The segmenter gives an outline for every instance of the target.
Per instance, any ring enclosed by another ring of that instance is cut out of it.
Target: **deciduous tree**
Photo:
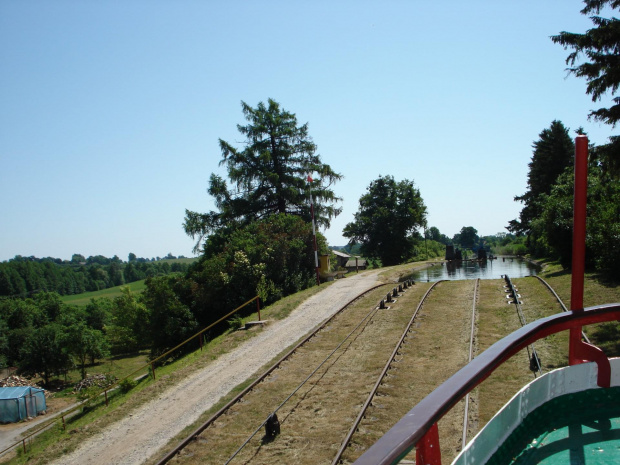
[[[471,226],[462,227],[458,236],[459,240],[458,241],[462,248],[467,249],[472,249],[477,243],[479,239],[477,232],[478,232],[475,228]]]
[[[102,332],[89,328],[84,322],[79,322],[67,328],[64,337],[63,345],[68,354],[74,357],[80,369],[82,379],[86,378],[86,363],[89,358],[92,364],[95,359],[104,357],[108,354],[109,346]]]
[[[146,283],[147,287],[143,293],[143,300],[150,313],[149,318],[150,333],[152,340],[151,352],[153,356],[159,355],[183,341],[195,333],[198,327],[196,320],[187,306],[180,300],[179,296],[175,291],[175,286],[183,279],[176,276],[163,276],[165,277],[147,278]]]
[[[350,243],[360,242],[361,246],[361,254],[369,258],[380,259],[383,265],[394,265],[411,258],[412,250],[415,240],[414,232],[420,227],[425,226],[426,208],[418,189],[414,187],[413,181],[405,180],[396,182],[392,176],[381,177],[371,182],[366,193],[359,199],[359,210],[355,214],[353,222],[347,224],[343,232],[344,236],[350,239]]]
[[[121,287],[121,296],[115,298],[113,302],[111,313],[112,317],[106,333],[111,345],[112,352],[116,354],[123,353],[130,353],[138,350],[147,347],[150,342],[150,333],[149,312],[143,303],[132,293],[128,287]]]
[[[620,277],[620,272],[617,265],[620,258],[620,183],[612,181],[597,165],[591,165],[589,169],[586,250],[586,264],[606,273],[607,276]],[[568,170],[559,177],[550,194],[544,196],[544,207],[540,218],[534,222],[534,227],[541,238],[565,268],[570,267],[572,252],[573,203],[574,177],[572,171]]]
[[[46,386],[48,386],[50,377],[54,374],[60,373],[71,366],[71,361],[65,348],[65,341],[64,328],[57,324],[53,323],[40,328],[34,329],[26,340],[21,348],[19,366],[20,370],[27,373],[42,373]]]

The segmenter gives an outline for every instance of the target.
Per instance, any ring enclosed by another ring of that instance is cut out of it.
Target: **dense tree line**
[[[314,279],[312,227],[297,216],[277,214],[237,230],[227,238],[222,249],[209,251],[186,272],[147,278],[145,291],[137,295],[122,287],[122,295],[113,299],[93,299],[85,308],[63,304],[58,293],[40,292],[29,298],[6,298],[0,300],[0,366],[17,366],[24,373],[41,373],[47,383],[51,376],[59,375],[72,368],[79,368],[84,376],[86,366],[109,354],[126,354],[149,348],[153,358],[181,342],[258,294],[263,305],[313,285]],[[327,253],[326,239],[320,233],[317,239],[321,253]],[[211,331],[212,336],[228,327],[225,323]],[[244,312],[253,312],[256,308],[253,304]]]
[[[79,368],[84,378],[86,365],[109,354],[110,346],[104,335],[109,313],[109,300],[93,301],[88,307],[82,308],[63,304],[58,293],[40,292],[34,298],[20,299],[0,299],[0,366],[17,366],[22,373],[31,374],[40,373],[47,385],[52,376],[61,374],[75,367]]]
[[[534,256],[551,256],[559,259],[562,265],[568,269],[572,258],[572,218],[574,178],[573,169],[574,145],[567,128],[559,121],[553,121],[550,128],[543,130],[534,144],[534,150],[529,167],[527,191],[514,199],[525,204],[518,218],[510,221],[507,229],[526,238],[522,245]],[[591,144],[589,148],[586,254],[586,266],[606,273],[609,277],[620,278],[620,270],[617,266],[620,254],[620,136],[611,136],[607,144],[597,145]],[[572,50],[566,60],[569,73],[586,80],[587,84],[586,93],[592,96],[594,103],[607,94],[614,96],[620,87],[620,62],[618,58],[618,44],[620,40],[620,20],[614,17],[605,18],[598,15],[607,8],[612,11],[620,9],[620,3],[616,0],[585,0],[581,14],[589,15],[594,27],[583,33],[563,32],[551,37],[552,41]],[[611,106],[592,110],[587,117],[615,127],[620,119],[620,97],[613,97]],[[579,127],[575,132],[579,134],[585,134]]]
[[[534,143],[534,151],[529,167],[528,192],[514,199],[525,204],[518,219],[512,220],[507,228],[513,232],[524,237],[523,246],[533,256],[548,256],[557,258],[564,267],[568,268],[571,264],[574,178],[573,168],[574,146],[568,135],[569,131],[560,121],[553,121],[550,128],[540,133],[540,139]],[[586,254],[586,266],[620,279],[620,273],[617,266],[620,254],[620,178],[613,168],[614,163],[609,154],[609,147],[591,145],[589,149]],[[553,171],[547,168],[552,165],[557,168]],[[578,128],[577,133],[582,134],[582,130]]]
[[[153,355],[160,353],[159,347],[165,347],[196,331],[197,323],[186,308],[169,297],[175,278],[171,275],[147,278],[147,290],[141,295],[132,294],[127,287],[122,288],[122,295],[113,299],[92,299],[88,305],[81,307],[64,304],[56,292],[40,292],[32,298],[9,298],[0,300],[0,367],[15,366],[23,374],[40,374],[47,385],[53,376],[58,376],[72,369],[79,369],[82,377],[86,377],[86,367],[109,355],[127,354],[150,348]]]
[[[43,258],[17,256],[9,261],[0,263],[0,296],[31,296],[35,293],[44,291],[55,292],[61,295],[70,295],[99,290],[117,286],[156,276],[168,274],[172,272],[182,272],[188,269],[188,264],[163,260],[150,260],[137,258],[134,254],[130,254],[129,261],[124,262],[117,257],[107,258],[100,255],[86,258],[78,254],[74,254],[71,261],[65,261],[51,257]]]
[[[526,253],[525,247],[520,239],[515,234],[502,232],[497,233],[493,235],[479,236],[476,228],[472,226],[463,226],[459,232],[455,234],[450,238],[443,234],[435,227],[429,228],[426,232],[426,238],[431,240],[436,244],[444,246],[443,250],[445,251],[445,245],[452,245],[458,250],[462,251],[464,256],[470,251],[477,255],[478,249],[483,249],[488,253],[492,253],[496,255],[522,255]]]

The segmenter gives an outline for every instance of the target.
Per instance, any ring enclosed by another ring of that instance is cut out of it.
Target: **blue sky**
[[[528,164],[537,135],[557,118],[572,130],[583,125],[593,143],[605,143],[613,128],[586,120],[589,111],[607,103],[593,103],[585,93],[586,81],[567,75],[565,60],[568,52],[548,38],[561,31],[584,32],[593,24],[579,12],[583,2],[574,0],[466,1],[192,1],[188,0],[66,1],[0,0],[0,261],[18,255],[70,259],[72,254],[118,256],[125,260],[131,251],[138,256],[192,255],[193,240],[182,231],[185,209],[204,212],[215,208],[205,189],[211,172],[224,175],[218,141],[243,142],[235,126],[244,122],[240,101],[253,105],[272,97],[306,124],[324,162],[345,177],[334,189],[343,199],[343,212],[324,233],[331,245],[345,245],[341,230],[350,222],[369,183],[382,174],[415,181],[428,208],[428,223],[450,237],[464,226],[474,226],[481,235],[499,233],[522,209],[512,198],[525,192]]]

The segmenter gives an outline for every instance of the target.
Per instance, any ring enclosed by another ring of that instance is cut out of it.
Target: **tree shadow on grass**
[[[590,335],[590,340],[597,346],[609,357],[615,357],[620,356],[620,323],[616,322],[606,322],[594,326]]]
[[[555,278],[564,276],[572,274],[571,273],[571,271],[566,269],[562,269],[564,270],[561,270],[549,273],[541,274],[542,279],[543,278]]]
[[[606,274],[598,272],[600,273],[591,274],[590,278],[595,280],[605,287],[612,289],[617,288],[620,284],[618,280],[613,278]]]

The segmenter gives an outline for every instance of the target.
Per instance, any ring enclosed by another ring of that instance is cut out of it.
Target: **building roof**
[[[350,258],[351,256],[351,255],[341,252],[337,250],[332,250],[330,251],[336,255],[336,256],[346,258]]]
[[[6,387],[0,388],[0,399],[14,399],[26,396],[32,394],[32,390],[35,392],[42,392],[43,390],[39,388],[27,386],[19,386],[17,387]]]

